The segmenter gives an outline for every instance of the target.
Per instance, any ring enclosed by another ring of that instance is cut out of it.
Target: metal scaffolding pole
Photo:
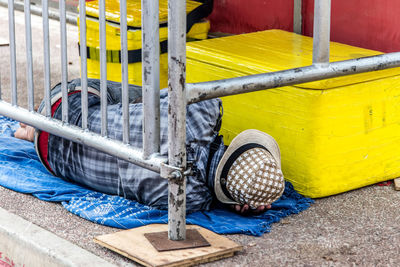
[[[43,12],[42,10],[43,20],[43,42],[44,64],[44,93],[45,113],[47,117],[51,117],[51,103],[50,98],[51,86],[51,82],[50,59],[50,47],[49,24],[49,12],[48,1],[43,1],[42,4]]]
[[[313,43],[313,64],[324,64],[329,63],[330,45],[330,31],[331,9],[331,0],[315,0],[314,9],[314,25],[313,38],[314,36]]]
[[[186,139],[186,94],[185,90],[186,70],[186,0],[168,0],[168,73],[169,78],[168,87],[169,96],[168,131],[168,165],[178,168],[182,170],[186,170],[186,149],[185,145]],[[174,240],[182,240],[186,238],[186,178],[182,171],[177,171],[175,177],[169,179],[168,186],[168,200],[169,204],[168,211],[168,222],[169,226],[168,235],[169,239]]]
[[[86,9],[85,0],[80,0],[79,3],[80,33],[80,47],[81,69],[81,99],[82,121],[82,128],[87,130],[88,124],[88,91],[87,68],[87,55],[86,32]]]
[[[142,0],[142,79],[143,107],[145,116],[143,116],[143,152],[145,158],[154,153],[159,152],[160,146],[160,84],[159,80],[160,66],[160,55],[159,32],[159,0]]]
[[[241,77],[215,81],[198,83],[190,83],[186,84],[187,92],[187,103],[193,103],[208,99],[257,91],[314,81],[343,76],[359,73],[374,71],[397,67],[400,67],[400,52],[395,52],[376,56],[340,61],[327,64],[327,66],[314,65],[298,68],[274,72]]]
[[[66,13],[65,0],[59,0],[60,18],[60,23],[61,45],[61,78],[62,104],[61,102],[62,110],[62,121],[68,123],[68,90],[67,86],[68,80],[68,73],[67,50],[67,43],[66,20]]]
[[[302,0],[292,0],[294,1],[293,16],[293,32],[300,34],[302,34]]]
[[[101,136],[108,136],[108,116],[107,107],[108,103],[107,96],[107,66],[106,43],[106,0],[99,0],[99,24],[100,28],[99,32],[100,36],[100,82],[101,104]]]
[[[16,58],[16,50],[15,31],[15,27],[14,6],[14,2],[13,0],[9,0],[8,3],[9,25],[9,31],[10,53],[10,80],[12,91],[12,104],[17,107],[17,79]]]
[[[123,141],[125,144],[129,144],[130,133],[129,122],[130,118],[129,109],[129,101],[128,78],[128,52],[127,48],[128,44],[127,33],[127,0],[120,0],[120,23],[121,45],[121,52],[120,56],[121,60],[122,92],[122,103],[123,125]]]
[[[32,38],[31,19],[30,2],[29,0],[25,0],[24,2],[25,6],[25,11],[24,9],[25,17],[25,27],[26,47],[26,51],[27,73],[26,71],[27,78],[28,100],[28,107],[29,111],[33,111],[34,109],[34,92],[33,73],[33,69],[32,46]]]

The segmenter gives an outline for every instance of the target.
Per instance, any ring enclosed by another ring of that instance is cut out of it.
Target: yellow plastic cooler
[[[127,35],[128,43],[128,63],[129,83],[132,84],[141,85],[142,81],[141,66],[141,0],[127,0],[127,17],[128,31]],[[119,21],[120,21],[119,4],[119,0],[110,0],[106,2],[106,21],[107,73],[107,79],[114,81],[121,81],[121,74],[120,53],[121,47]],[[89,78],[100,78],[99,48],[100,44],[99,37],[99,24],[98,19],[99,13],[99,4],[97,0],[95,1],[86,2],[87,25],[87,39],[88,55],[87,66]],[[166,25],[168,16],[168,9],[167,0],[159,0],[160,38],[160,42],[167,40],[168,33]],[[208,21],[203,20],[194,24],[187,35],[189,39],[206,39],[210,26]],[[167,53],[160,54],[160,85],[162,88],[167,86],[168,72]],[[188,14],[200,6],[201,3],[189,0],[187,3],[187,12]]]
[[[400,176],[400,69],[392,69],[325,80],[223,98],[224,112],[222,127],[222,133],[228,142],[241,131],[250,128],[262,130],[274,136],[280,145],[282,156],[282,165],[285,178],[290,181],[300,193],[312,197],[324,197]],[[187,47],[187,82],[200,82],[282,70],[312,64],[312,38],[278,30],[265,31],[191,43]],[[331,42],[331,61],[336,61],[381,54],[378,52]]]

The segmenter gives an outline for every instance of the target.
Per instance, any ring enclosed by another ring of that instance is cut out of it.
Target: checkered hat
[[[215,193],[220,202],[228,204],[247,204],[252,208],[256,208],[263,205],[269,205],[280,197],[284,190],[284,178],[281,170],[279,146],[270,135],[254,129],[244,131],[234,138],[221,160],[217,168],[215,180]]]

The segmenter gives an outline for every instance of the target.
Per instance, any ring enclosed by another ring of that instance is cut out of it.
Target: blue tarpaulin
[[[167,223],[167,211],[155,209],[130,200],[97,192],[63,180],[50,174],[42,165],[31,142],[17,139],[13,137],[14,131],[19,127],[17,122],[0,115],[0,185],[18,192],[30,194],[44,201],[60,202],[69,211],[85,219],[104,225],[123,229],[127,229],[154,223]],[[235,234],[239,233],[258,236],[270,231],[271,224],[291,214],[296,214],[308,208],[313,200],[302,196],[296,192],[288,181],[283,196],[273,204],[271,209],[261,215],[253,216],[242,216],[222,208],[217,208],[212,210],[192,213],[187,215],[187,223],[199,225],[220,234]]]

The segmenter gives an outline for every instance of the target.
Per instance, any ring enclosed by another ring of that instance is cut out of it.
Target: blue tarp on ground
[[[18,123],[10,119],[0,116],[0,185],[18,192],[31,194],[41,200],[59,202],[69,211],[85,219],[104,225],[125,229],[156,223],[167,223],[167,211],[158,210],[118,196],[112,196],[101,193],[67,182],[48,173],[39,160],[32,143],[14,138],[13,133],[18,127]],[[191,213],[187,217],[187,223],[199,225],[220,234],[235,234],[239,233],[258,236],[270,231],[271,224],[291,214],[296,214],[308,208],[313,200],[306,198],[295,192],[291,184],[286,182],[286,188],[282,197],[272,205],[272,209],[258,216],[242,216],[221,208],[208,211]]]

